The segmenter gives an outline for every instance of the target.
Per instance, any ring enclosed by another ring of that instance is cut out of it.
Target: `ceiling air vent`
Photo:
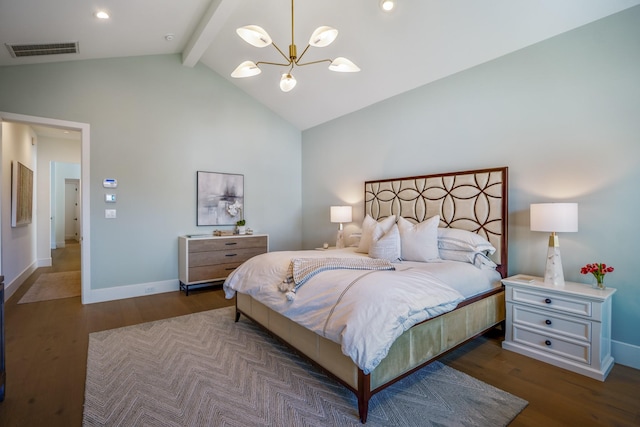
[[[57,43],[22,44],[6,44],[8,50],[12,57],[16,58],[23,57],[62,54],[79,53],[78,42],[61,42]]]

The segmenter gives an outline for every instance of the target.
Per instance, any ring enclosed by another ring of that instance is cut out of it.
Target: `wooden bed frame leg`
[[[371,395],[370,388],[370,374],[366,374],[360,369],[358,369],[358,388],[357,395],[359,416],[362,424],[366,424],[368,413],[368,406]]]
[[[238,312],[236,309],[235,318],[235,322],[238,322],[241,314],[239,310]]]

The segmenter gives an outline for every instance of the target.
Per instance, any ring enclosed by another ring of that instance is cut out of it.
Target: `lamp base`
[[[545,272],[544,279],[544,283],[551,284],[555,286],[564,286],[565,283],[562,266],[559,246],[549,246],[547,256]]]
[[[345,247],[344,240],[344,234],[343,230],[339,230],[337,234],[336,247],[336,248],[341,249]]]

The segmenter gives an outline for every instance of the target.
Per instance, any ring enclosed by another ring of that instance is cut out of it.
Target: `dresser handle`
[[[545,345],[550,346],[551,346],[551,342],[550,340],[546,340],[545,343]]]
[[[546,321],[545,319],[545,324],[547,325],[551,325],[552,323],[552,321],[548,319]]]
[[[227,242],[224,244],[228,246],[233,245],[237,245],[237,242]]]
[[[547,304],[551,304],[552,300],[551,302],[551,299],[547,298],[543,301]]]
[[[233,253],[231,254],[225,254],[226,257],[233,257],[238,255],[234,253]]]

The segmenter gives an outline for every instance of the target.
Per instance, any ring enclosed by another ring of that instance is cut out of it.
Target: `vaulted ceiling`
[[[39,43],[78,42],[79,53],[13,58],[6,47],[0,48],[0,66],[159,54],[180,53],[184,67],[192,67],[201,62],[302,130],[306,129],[396,95],[509,53],[639,4],[639,0],[398,0],[393,12],[382,12],[379,0],[298,0],[295,4],[295,43],[301,53],[314,29],[324,24],[340,30],[337,39],[329,46],[322,48],[311,47],[304,57],[304,62],[345,56],[361,67],[360,73],[336,73],[328,70],[328,62],[293,68],[298,84],[291,92],[285,93],[279,89],[280,76],[287,68],[261,64],[262,73],[254,78],[234,79],[229,74],[244,60],[282,62],[283,58],[272,46],[257,48],[245,43],[236,33],[236,28],[252,24],[262,26],[286,55],[291,41],[291,0],[179,0],[167,1],[145,0],[0,0],[0,43],[12,45]],[[100,10],[108,11],[111,19],[101,20],[94,15]]]

